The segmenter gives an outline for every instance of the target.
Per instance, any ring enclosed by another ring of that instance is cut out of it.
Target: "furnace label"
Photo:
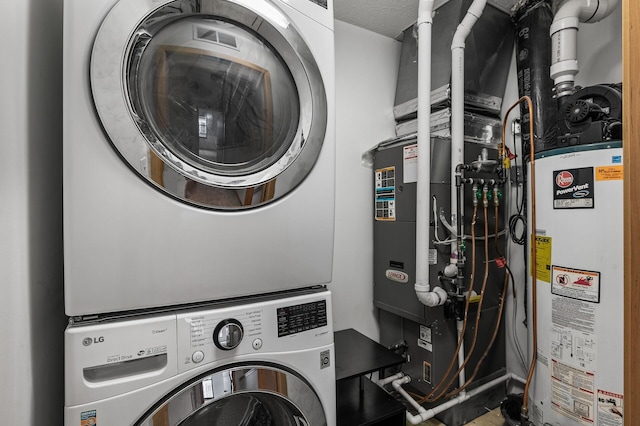
[[[404,172],[403,179],[403,183],[413,183],[417,182],[418,166],[417,168],[418,149],[417,144],[414,144],[403,147],[403,168]]]
[[[558,170],[553,172],[553,205],[554,209],[593,208],[595,199],[594,188],[594,167],[586,167],[584,168]]]
[[[395,171],[395,167],[387,167],[375,170],[375,220],[386,221],[395,221],[396,219],[395,181],[396,176]]]

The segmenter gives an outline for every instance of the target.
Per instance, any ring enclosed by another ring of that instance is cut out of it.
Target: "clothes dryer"
[[[294,293],[282,298],[263,297],[213,305],[170,313],[150,314],[115,320],[70,325],[65,332],[66,364],[65,426],[90,425],[207,425],[230,426],[257,424],[284,426],[333,426],[336,420],[334,352],[330,293],[325,288]]]
[[[333,12],[332,0],[66,0],[64,19],[64,237],[66,311],[69,317],[237,297],[326,283],[331,280],[334,220],[334,73]]]

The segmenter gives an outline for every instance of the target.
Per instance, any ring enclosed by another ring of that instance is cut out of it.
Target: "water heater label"
[[[535,241],[536,259],[536,279],[539,281],[543,281],[549,283],[551,282],[551,260],[552,238],[547,236],[536,235]],[[532,276],[532,269],[530,273]]]
[[[619,166],[606,166],[596,167],[596,181],[604,181],[619,180],[623,180],[623,167],[625,167],[621,165]]]
[[[588,425],[594,425],[594,374],[568,366],[554,360],[552,363],[551,398],[552,408],[557,412],[581,424]]]
[[[575,269],[552,265],[552,294],[568,297],[589,302],[600,303],[600,272]]]
[[[597,420],[599,425],[623,426],[623,395],[598,389],[597,398],[598,407],[597,408],[598,416]]]
[[[554,209],[594,208],[594,202],[595,198],[594,189],[594,167],[585,167],[583,168],[557,170],[553,172],[553,205]]]

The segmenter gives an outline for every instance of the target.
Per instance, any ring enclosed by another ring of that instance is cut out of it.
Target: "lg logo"
[[[100,343],[104,342],[104,337],[100,336],[102,337],[94,338],[88,337],[83,339],[81,343],[85,346],[89,346],[93,344],[94,343]]]

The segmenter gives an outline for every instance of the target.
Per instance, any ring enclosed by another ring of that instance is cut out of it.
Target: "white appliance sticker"
[[[417,177],[418,169],[417,165],[418,149],[417,144],[416,144],[403,147],[403,168],[404,172],[403,179],[403,183],[410,183],[417,182]]]
[[[552,299],[552,325],[550,338],[551,342],[551,357],[573,367],[592,371],[596,370],[596,336],[595,332],[596,312],[593,304],[554,295]]]
[[[607,426],[623,426],[623,395],[606,391],[604,390],[598,389],[597,398],[598,425]]]
[[[583,370],[576,369],[561,363],[556,360],[552,360],[551,401],[554,410],[563,415],[585,425],[593,425],[595,416],[594,413],[594,374]]]

